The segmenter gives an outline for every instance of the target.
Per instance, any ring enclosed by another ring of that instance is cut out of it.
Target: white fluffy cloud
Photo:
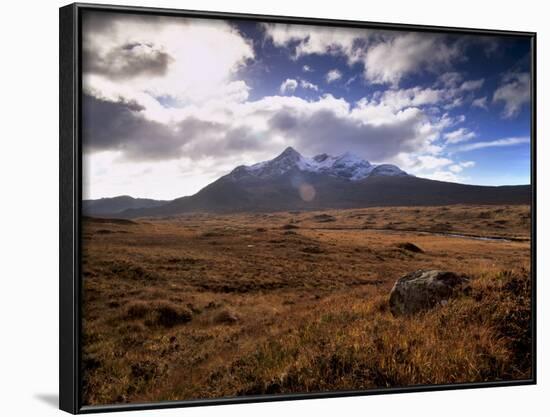
[[[319,91],[319,87],[315,84],[303,79],[301,79],[300,82],[300,87],[304,88],[305,89],[309,89],[315,91]]]
[[[408,75],[425,71],[434,71],[448,68],[452,62],[459,60],[463,57],[460,43],[448,41],[444,36],[412,32],[406,33],[376,30],[337,28],[281,24],[264,24],[265,37],[272,41],[275,46],[292,48],[292,57],[296,59],[302,56],[314,54],[329,54],[345,56],[349,64],[362,63],[364,68],[364,78],[372,83],[398,85],[402,78]],[[476,89],[476,84],[465,84],[465,88]]]
[[[283,94],[290,94],[295,92],[298,86],[304,89],[307,89],[315,91],[319,91],[319,87],[315,84],[303,79],[295,80],[297,79],[287,79],[280,85],[279,91]]]
[[[109,15],[93,13],[86,13],[83,19],[83,87],[87,92],[115,100],[121,97],[137,100],[150,96],[160,97],[169,96],[181,102],[195,103],[224,97],[236,71],[255,55],[251,44],[226,22],[215,20],[190,20],[178,17],[145,17],[134,15]],[[231,87],[238,99],[246,99],[249,89],[243,81]]]
[[[435,170],[437,171],[427,173],[423,176],[426,178],[439,181],[459,183],[463,182],[463,177],[459,176],[455,172],[448,170]]]
[[[352,56],[355,49],[354,45],[357,39],[364,39],[368,37],[370,31],[363,29],[351,29],[327,27],[315,27],[303,25],[275,24],[264,24],[265,36],[272,41],[275,46],[284,47],[294,44],[295,48],[293,54],[294,59],[305,55],[318,54],[341,54]]]
[[[504,76],[501,84],[498,89],[494,92],[493,99],[494,103],[504,103],[504,109],[502,115],[505,118],[511,118],[516,116],[520,111],[522,106],[529,103],[531,98],[530,91],[530,77],[529,73],[526,72],[522,73],[509,73]]]
[[[333,82],[342,78],[342,73],[337,69],[333,69],[329,71],[328,72],[325,77],[325,78],[328,84],[329,83]]]
[[[461,57],[460,48],[455,44],[450,45],[445,42],[443,37],[416,33],[394,36],[369,48],[364,55],[363,60],[365,68],[365,78],[374,83],[397,85],[405,75],[417,73],[423,70],[434,71],[449,67],[451,63]]]
[[[475,165],[472,161],[462,162],[456,162],[452,159],[448,157],[433,155],[401,155],[396,161],[408,172],[421,177],[435,180],[453,182],[464,182],[468,178],[459,175],[464,169],[472,167]]]
[[[298,86],[298,81],[294,79],[287,79],[281,84],[280,89],[281,94],[291,93],[295,91]]]
[[[422,169],[427,170],[436,169],[444,167],[449,165],[453,163],[452,159],[441,157],[437,157],[429,155],[418,156],[418,164]]]
[[[444,100],[446,96],[446,92],[443,90],[439,90],[430,88],[412,87],[414,88],[402,89],[391,89],[384,92],[380,98],[380,101],[394,109],[398,110],[409,107],[416,107],[436,104]]]

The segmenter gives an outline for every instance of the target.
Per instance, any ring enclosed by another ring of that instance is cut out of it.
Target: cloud
[[[313,68],[295,61],[299,75],[284,80],[274,95],[250,99],[251,87],[241,77],[256,57],[252,43],[233,25],[223,21],[193,20],[183,18],[102,14],[106,19],[95,19],[93,13],[84,18],[84,46],[83,144],[86,156],[96,180],[102,170],[128,177],[115,188],[124,191],[138,177],[151,176],[171,184],[179,190],[180,182],[187,184],[176,196],[195,191],[239,164],[248,164],[271,158],[290,144],[305,154],[354,152],[376,163],[389,162],[421,176],[450,180],[466,169],[469,162],[458,162],[452,152],[475,134],[460,125],[466,118],[458,112],[458,107],[470,103],[475,106],[474,94],[483,87],[483,79],[466,80],[464,75],[452,70],[453,64],[464,58],[456,52],[462,48],[455,38],[414,33],[280,25],[264,26],[266,38],[276,46],[288,47],[292,60],[313,54],[329,54],[350,65],[350,72],[334,62],[325,82],[340,80],[342,86],[355,80],[386,85],[366,89],[366,96],[357,101],[321,93],[323,87],[303,78],[322,79],[323,69],[309,75]],[[426,86],[412,84],[408,75],[448,71]],[[508,145],[483,143],[479,147]],[[519,81],[509,78],[502,81],[507,84]],[[104,184],[110,195],[116,189]],[[293,95],[307,92],[308,99]],[[405,80],[407,88],[399,88]],[[198,185],[188,178],[197,178]]]
[[[463,77],[461,73],[454,71],[450,71],[452,72],[445,72],[438,77],[436,85],[440,85],[449,88],[456,88],[460,84],[463,79]]]
[[[482,97],[480,97],[472,101],[472,107],[476,107],[481,108],[487,110],[488,108],[487,100],[488,102],[488,100],[486,96]]]
[[[454,162],[450,159],[442,157],[437,157],[429,155],[425,155],[423,156],[419,156],[417,162],[417,167],[423,170],[430,170],[444,167],[449,165]]]
[[[427,111],[437,113],[443,110],[451,110],[461,106],[469,99],[469,93],[459,87],[464,84],[461,76],[456,83],[452,82],[438,80],[433,86],[439,86],[439,88],[417,86],[403,89],[393,88],[387,89],[383,92],[379,91],[374,93],[370,99],[370,101],[389,107],[394,111],[411,107],[426,108]],[[464,115],[456,115],[456,122],[464,122]],[[449,87],[443,87],[445,83]],[[478,79],[474,82],[479,84]],[[453,83],[456,87],[452,87]]]
[[[382,104],[362,102],[355,105],[326,94],[313,102],[293,96],[273,96],[250,102],[210,103],[176,112],[164,122],[149,118],[147,109],[139,104],[125,101],[111,101],[107,99],[86,95],[84,99],[83,136],[86,152],[118,151],[124,160],[137,161],[173,160],[183,157],[197,159],[222,156],[229,153],[236,157],[239,152],[254,155],[254,159],[271,157],[284,145],[292,144],[301,151],[310,155],[324,152],[341,153],[342,149],[358,153],[374,161],[387,162],[401,153],[427,153],[438,152],[439,148],[433,143],[447,124],[443,121],[447,116],[430,118],[418,108],[394,110]]]
[[[281,94],[291,93],[295,91],[298,86],[298,81],[294,79],[287,79],[281,84],[280,89]]]
[[[151,43],[147,43],[134,42],[114,46],[113,48],[100,54],[98,50],[92,48],[84,50],[83,68],[83,72],[90,74],[96,74],[113,80],[128,79],[145,76],[148,77],[158,77],[166,74],[170,65],[174,60],[172,56],[159,47]]]
[[[148,119],[143,115],[144,108],[136,104],[122,100],[112,101],[101,99],[85,94],[83,98],[83,143],[85,152],[120,151],[123,159],[136,161],[151,160],[171,160],[183,157],[185,144],[201,138],[207,138],[209,134],[215,135],[220,126],[217,122],[205,121],[192,117],[187,118],[173,125],[168,125]]]
[[[529,103],[531,99],[530,88],[530,75],[527,71],[523,73],[508,73],[504,76],[501,84],[498,89],[494,92],[493,99],[493,103],[498,103],[500,102],[504,104],[504,109],[502,113],[502,118],[512,118],[518,115],[523,105]]]
[[[458,164],[448,157],[429,155],[407,155],[402,157],[401,162],[402,167],[406,168],[407,172],[426,178],[442,181],[459,182],[463,180],[457,173],[453,167]]]
[[[436,171],[429,173],[428,173],[423,177],[430,179],[440,181],[448,182],[459,183],[463,181],[463,178],[459,176],[455,173],[451,171],[440,170],[436,170]]]
[[[436,104],[444,100],[446,96],[445,91],[428,88],[422,88],[418,86],[406,89],[391,89],[387,90],[379,96],[379,102],[383,103],[384,105],[389,106],[393,109],[398,110],[409,107],[417,107]]]
[[[474,91],[479,89],[483,86],[484,82],[484,79],[479,79],[477,80],[471,80],[465,81],[461,84],[460,89],[464,91]]]
[[[352,55],[355,48],[356,39],[364,38],[368,36],[369,31],[362,29],[352,29],[329,27],[315,27],[303,25],[275,24],[262,24],[266,38],[271,40],[276,47],[290,47],[292,56],[295,59],[305,55],[318,54],[337,54]]]
[[[402,79],[408,75],[428,71],[433,72],[450,67],[453,62],[463,59],[464,55],[461,42],[455,38],[438,35],[410,32],[406,33],[380,30],[353,29],[280,24],[263,24],[265,38],[270,40],[275,46],[289,48],[292,59],[297,59],[303,56],[314,54],[320,55],[327,54],[344,56],[350,65],[361,63],[364,69],[364,78],[372,83],[398,85]]]
[[[246,151],[254,152],[261,148],[265,148],[253,129],[248,126],[212,118],[200,118],[205,114],[197,109],[195,113],[189,113],[170,123],[162,123],[147,118],[144,109],[136,104],[123,101],[109,101],[84,94],[83,103],[83,143],[86,153],[92,153],[110,151],[119,151],[121,161],[166,161],[175,160],[185,157],[197,160],[214,156],[219,157],[225,154]]]
[[[337,69],[333,69],[329,71],[328,72],[325,77],[327,83],[330,83],[340,79],[342,77],[342,73]]]
[[[434,150],[432,143],[438,136],[439,127],[426,116],[421,110],[412,108],[395,112],[374,103],[360,102],[353,107],[343,99],[337,99],[330,95],[325,95],[315,103],[302,100],[291,102],[282,102],[280,98],[267,98],[261,101],[261,108],[268,104],[274,112],[268,123],[268,130],[273,135],[282,137],[294,144],[299,150],[311,155],[324,152],[341,153],[342,149],[352,151],[374,161],[388,161],[401,153],[414,152],[429,152]],[[276,113],[274,103],[278,104]],[[256,108],[260,103],[255,103]]]
[[[251,42],[242,37],[238,31],[225,21],[190,19],[178,17],[145,16],[113,13],[87,12],[83,15],[82,37],[83,49],[83,86],[85,91],[114,100],[120,97],[137,100],[140,93],[155,97],[168,96],[179,102],[194,103],[224,97],[223,92],[241,67],[254,58],[254,52]]]
[[[475,162],[473,161],[467,161],[463,162],[460,162],[456,164],[451,165],[449,168],[450,171],[456,174],[461,172],[465,169],[475,166]]]
[[[320,88],[316,85],[306,80],[301,79],[300,82],[300,87],[304,88],[305,89],[310,89],[316,91],[320,90],[318,89]]]
[[[319,91],[318,86],[306,80],[302,79],[297,80],[295,79],[286,79],[281,85],[279,89],[282,94],[294,93],[298,86],[304,89],[309,89],[315,91]]]
[[[473,143],[465,145],[460,146],[456,151],[469,151],[486,148],[493,147],[501,147],[512,146],[525,143],[530,143],[530,137],[513,137],[511,138],[499,139],[497,140],[482,142]]]
[[[298,119],[293,111],[281,110],[269,120],[269,126],[275,132],[293,141],[298,148],[309,154],[314,154],[326,152],[339,154],[343,149],[359,153],[373,160],[386,160],[392,157],[400,151],[411,151],[422,145],[416,142],[418,135],[416,129],[418,121],[416,117],[408,118],[391,125],[376,126],[362,123],[349,117],[339,115],[328,109],[320,109],[316,111],[306,111]]]
[[[453,131],[444,134],[445,141],[449,144],[454,144],[459,143],[470,140],[476,137],[475,133],[466,128],[460,128]]]
[[[461,50],[458,43],[448,43],[444,36],[415,33],[409,33],[404,35],[393,36],[369,48],[363,56],[365,78],[373,83],[398,85],[402,78],[408,75],[426,71],[433,72],[450,67],[452,62],[462,58]]]

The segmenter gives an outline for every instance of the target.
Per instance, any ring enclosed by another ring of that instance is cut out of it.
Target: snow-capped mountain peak
[[[293,148],[294,147],[288,146],[280,155],[273,159],[283,159],[288,158],[296,160],[300,159],[303,156],[298,152]]]
[[[385,164],[379,165],[375,165],[355,154],[347,152],[337,156],[332,156],[325,153],[317,155],[311,158],[307,158],[302,155],[292,147],[287,147],[282,153],[273,159],[248,166],[239,166],[232,171],[231,176],[236,179],[248,175],[260,178],[269,178],[281,175],[291,171],[321,173],[336,177],[345,178],[354,181],[361,180],[371,176],[404,176],[409,175],[394,165]]]

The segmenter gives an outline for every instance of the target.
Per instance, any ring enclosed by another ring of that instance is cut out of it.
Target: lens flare
[[[305,183],[304,183],[299,186],[299,192],[300,196],[304,201],[308,202],[312,201],[315,197],[316,193],[315,189],[312,185]]]

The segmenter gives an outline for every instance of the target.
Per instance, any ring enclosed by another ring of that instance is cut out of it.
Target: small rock
[[[468,288],[469,278],[463,275],[459,275],[453,272],[436,270],[419,270],[408,274],[398,279],[391,290],[389,302],[390,310],[394,316],[401,315],[408,315],[433,308],[437,305],[444,305],[452,297],[464,292]]]

